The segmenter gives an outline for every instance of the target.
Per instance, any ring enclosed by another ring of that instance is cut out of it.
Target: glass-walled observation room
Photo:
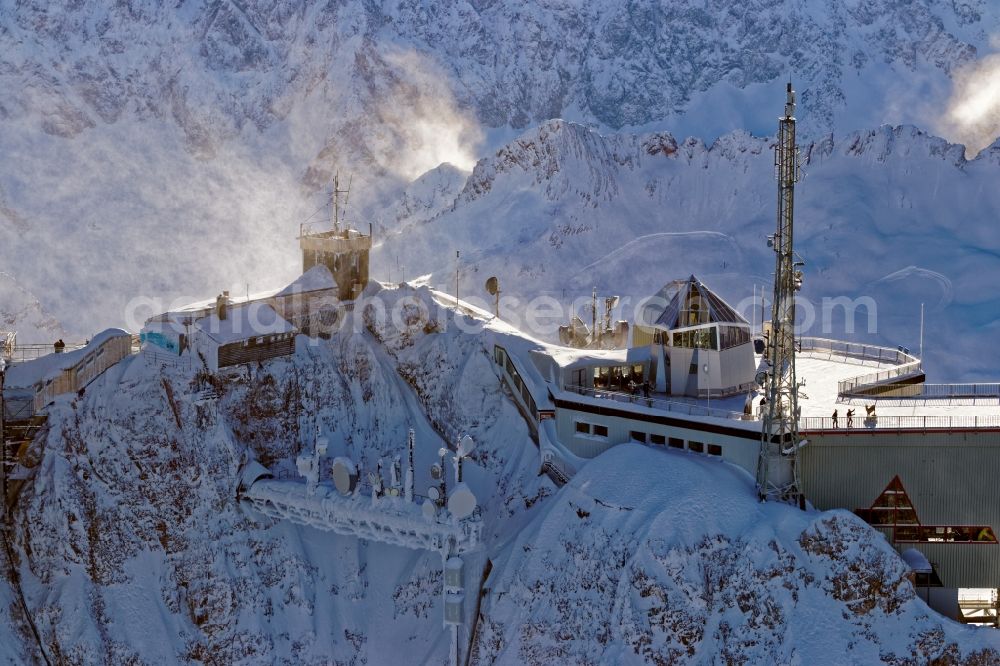
[[[724,324],[711,324],[669,332],[672,347],[695,349],[723,350],[750,343],[751,339],[749,326]]]

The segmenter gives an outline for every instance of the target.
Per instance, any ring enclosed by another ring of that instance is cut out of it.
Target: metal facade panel
[[[937,431],[880,433],[867,431],[849,434],[808,433],[809,444],[800,451],[803,489],[812,503],[820,509],[842,508],[851,510],[870,506],[894,476],[898,475],[912,502],[921,523],[925,525],[989,525],[996,532],[1000,527],[1000,431],[960,432]],[[1000,545],[957,544],[900,544],[904,548],[914,545],[939,566],[939,573],[946,587],[1000,587]]]

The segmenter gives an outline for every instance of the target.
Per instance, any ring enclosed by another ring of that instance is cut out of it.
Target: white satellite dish
[[[339,493],[346,496],[352,494],[355,490],[357,486],[358,478],[356,467],[350,459],[339,457],[334,460],[331,473],[334,485]]]
[[[441,465],[437,463],[435,463],[431,466],[430,471],[431,477],[435,480],[441,480],[443,472]]]
[[[438,487],[434,486],[430,486],[428,490],[428,497],[432,500],[436,501],[440,499],[440,493]]]
[[[422,512],[426,519],[432,519],[435,517],[437,508],[433,502],[429,501],[425,501],[422,506]]]
[[[456,518],[461,519],[468,517],[474,512],[477,506],[477,501],[474,495],[467,485],[463,483],[458,485],[448,500],[448,509]]]
[[[399,488],[395,487],[393,487],[389,489],[388,494],[392,497],[398,497],[399,495]]]
[[[461,438],[458,447],[457,454],[462,457],[468,456],[475,448],[475,442],[470,436],[466,435]]]

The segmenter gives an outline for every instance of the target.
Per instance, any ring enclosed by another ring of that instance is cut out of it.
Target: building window
[[[704,445],[702,442],[690,441],[688,443],[688,449],[693,452],[700,453],[704,453]]]
[[[650,443],[657,445],[664,445],[666,442],[665,436],[657,434],[650,434]]]
[[[719,445],[709,444],[707,448],[707,454],[715,456],[722,456],[722,447]]]
[[[638,431],[631,431],[630,435],[632,439],[644,443],[647,441],[647,437],[646,433]]]
[[[607,426],[599,425],[594,424],[593,429],[593,433],[595,436],[606,437],[608,436],[608,430]]]
[[[669,439],[669,446],[673,448],[682,449],[684,448],[684,440],[679,438],[671,437]]]
[[[590,434],[591,430],[590,429],[590,424],[582,422],[575,422],[575,429],[577,433],[586,434]]]

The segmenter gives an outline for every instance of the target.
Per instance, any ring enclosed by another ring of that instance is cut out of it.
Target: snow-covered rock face
[[[19,492],[14,536],[25,594],[49,656],[70,663],[258,663],[385,663],[392,657],[409,653],[417,662],[443,660],[448,648],[441,630],[440,556],[357,542],[318,531],[252,518],[237,503],[238,472],[247,459],[257,459],[280,476],[294,476],[294,456],[311,444],[318,424],[330,443],[324,479],[334,456],[350,456],[367,476],[380,456],[404,455],[408,427],[416,428],[417,491],[423,494],[431,481],[428,470],[445,438],[466,431],[479,443],[465,466],[465,475],[489,516],[483,537],[491,544],[502,530],[517,529],[533,499],[554,491],[547,478],[538,476],[537,451],[518,412],[504,397],[480,338],[435,325],[440,310],[426,294],[402,289],[384,296],[389,305],[406,296],[424,305],[406,329],[391,333],[374,319],[315,347],[302,337],[295,357],[275,360],[230,380],[211,380],[186,367],[159,369],[134,356],[106,373],[79,397],[62,399],[50,409],[49,428],[31,454],[38,462],[33,480]],[[3,654],[34,651],[13,610],[3,612]],[[209,384],[220,394],[217,402],[199,404],[195,393]],[[0,585],[0,601],[12,601],[5,585]]]
[[[462,293],[488,299],[481,285],[490,274],[499,276],[508,320],[529,328],[530,304],[545,296],[564,306],[564,320],[541,320],[546,325],[530,332],[536,336],[554,339],[556,324],[568,321],[569,303],[582,298],[585,306],[595,285],[599,296],[620,294],[622,318],[633,321],[638,301],[654,294],[665,282],[695,273],[753,321],[760,322],[760,308],[753,305],[754,285],[771,295],[774,258],[765,238],[774,233],[776,186],[773,175],[773,140],[742,132],[727,134],[708,147],[698,139],[679,140],[669,133],[604,135],[567,121],[552,121],[523,135],[478,163],[452,206],[427,222],[409,225],[405,219],[374,251],[373,266],[383,266],[395,256],[406,257],[406,276],[431,274],[431,284],[454,290],[456,250],[462,251]],[[804,334],[919,349],[920,307],[925,304],[926,365],[931,381],[991,381],[1000,376],[1000,356],[981,352],[994,346],[1000,288],[986,276],[1000,274],[1000,237],[994,231],[1000,213],[999,165],[989,151],[968,162],[961,148],[908,125],[833,136],[800,145],[804,179],[796,187],[796,249],[805,261],[805,286],[801,294]],[[845,318],[845,304],[855,316]]]
[[[757,503],[746,475],[734,468],[685,453],[656,451],[629,443],[601,455],[545,506],[544,510],[495,561],[476,650],[477,663],[542,664],[802,663],[807,664],[878,663],[989,663],[1000,658],[1000,638],[992,632],[971,632],[930,612],[907,581],[907,566],[879,536],[848,512],[806,513],[785,505]]]
[[[36,296],[27,290],[25,286],[8,273],[0,271],[0,331],[16,331],[19,335],[19,340],[23,342],[51,341],[67,335],[58,320],[45,310]]]
[[[832,130],[834,118],[847,112],[866,119],[892,104],[902,113],[910,100],[898,98],[902,89],[940,84],[987,45],[989,29],[997,23],[996,7],[984,0],[956,3],[882,1],[858,3],[726,1],[707,8],[655,1],[578,3],[470,2],[451,0],[433,5],[410,0],[388,6],[357,1],[342,3],[198,2],[136,6],[94,1],[54,7],[44,2],[19,3],[5,9],[3,87],[25,93],[3,101],[2,118],[35,117],[45,132],[70,137],[129,116],[170,120],[182,128],[191,149],[209,156],[220,139],[250,129],[267,130],[295,116],[304,101],[328,103],[338,119],[323,119],[341,129],[394,116],[384,103],[386,92],[413,103],[411,56],[434,62],[434,71],[453,81],[455,100],[485,126],[521,128],[563,115],[613,128],[640,125],[682,115],[790,74],[799,80],[808,123],[816,130]],[[329,133],[334,149],[378,155],[378,140],[353,131],[338,141]]]

